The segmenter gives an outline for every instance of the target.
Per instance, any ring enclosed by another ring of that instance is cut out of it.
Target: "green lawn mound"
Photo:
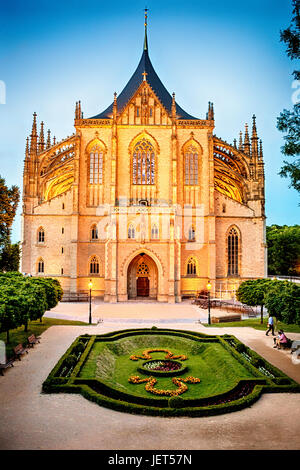
[[[114,332],[102,335],[84,335],[77,338],[54,368],[43,385],[43,391],[50,393],[79,393],[100,405],[127,412],[160,416],[200,416],[218,414],[238,410],[250,405],[260,397],[263,392],[300,392],[299,385],[232,336],[211,336],[183,330],[157,329],[135,329]],[[143,365],[152,361],[157,365],[166,364],[172,369],[172,360],[182,366],[178,371],[168,370],[147,370]]]

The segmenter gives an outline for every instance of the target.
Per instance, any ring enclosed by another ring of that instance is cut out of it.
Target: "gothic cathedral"
[[[209,102],[205,119],[199,119],[190,115],[177,104],[174,93],[170,95],[155,72],[149,57],[147,37],[147,15],[145,15],[145,36],[142,56],[136,70],[122,92],[114,95],[113,103],[105,110],[90,118],[83,117],[80,101],[75,104],[75,133],[58,143],[52,136],[49,129],[45,138],[43,121],[38,134],[36,112],[34,114],[31,137],[27,139],[23,183],[22,272],[34,275],[54,277],[60,281],[66,295],[87,291],[90,279],[93,284],[93,294],[111,302],[148,298],[171,303],[193,296],[211,283],[213,296],[230,296],[243,280],[266,276],[265,214],[264,209],[264,169],[262,144],[257,135],[255,115],[252,124],[252,134],[246,124],[244,136],[241,132],[238,140],[230,144],[213,134],[215,125],[213,104]]]

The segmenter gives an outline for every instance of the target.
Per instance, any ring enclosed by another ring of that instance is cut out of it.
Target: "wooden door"
[[[144,297],[148,297],[149,295],[149,281],[148,277],[138,277],[137,280],[137,296]]]

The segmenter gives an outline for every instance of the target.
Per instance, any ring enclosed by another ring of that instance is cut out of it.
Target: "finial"
[[[214,120],[214,114],[213,103],[209,101],[208,104],[208,108],[207,119],[210,120]]]
[[[260,142],[259,155],[259,160],[262,161],[263,159],[263,150],[262,145],[262,141],[260,138]]]
[[[53,140],[53,145],[56,145],[56,138],[54,135]]]
[[[41,153],[44,149],[45,144],[44,139],[44,122],[42,121],[41,123],[39,139],[39,150]]]
[[[37,122],[36,120],[37,114],[35,111],[33,114],[32,134],[33,135],[37,135]]]
[[[176,105],[175,96],[175,92],[173,92],[172,95],[172,117],[175,118],[176,118]]]
[[[143,74],[142,72],[143,80],[143,81],[147,81],[146,76],[147,78],[148,73],[144,70]]]
[[[50,129],[48,129],[47,134],[47,138],[46,149],[49,149],[51,146],[51,136],[50,138],[51,133]]]
[[[243,151],[243,146],[242,135],[242,131],[240,131],[239,136],[239,150],[242,151]]]
[[[116,120],[117,114],[117,92],[114,92],[114,96],[113,111],[113,119]]]
[[[252,117],[253,124],[252,122],[252,138],[258,137],[257,136],[256,121],[256,117],[254,114]]]
[[[33,115],[32,134],[31,132],[30,139],[30,153],[32,154],[36,154],[37,152],[37,137],[38,139],[37,132],[37,122],[36,120],[37,114],[35,111],[33,114]]]
[[[146,7],[144,10],[145,12],[145,17],[144,22],[145,30],[144,47],[144,51],[147,51],[148,49],[147,32],[147,20],[148,16],[147,12],[150,10]]]
[[[246,122],[245,127],[244,144],[244,153],[248,154],[249,156],[250,152],[250,144],[248,128],[248,124]]]
[[[237,141],[234,137],[233,143],[233,147],[236,148],[237,148]]]
[[[26,144],[25,155],[27,156],[29,153],[29,137],[27,137],[26,140]]]

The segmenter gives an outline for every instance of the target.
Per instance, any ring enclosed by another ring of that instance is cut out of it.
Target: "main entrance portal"
[[[131,262],[128,268],[127,285],[128,299],[132,299],[142,297],[148,297],[153,299],[157,299],[158,279],[157,266],[153,259],[149,256],[147,254],[141,253],[134,258]]]
[[[149,278],[145,277],[138,277],[137,280],[137,297],[148,297],[149,295]]]

